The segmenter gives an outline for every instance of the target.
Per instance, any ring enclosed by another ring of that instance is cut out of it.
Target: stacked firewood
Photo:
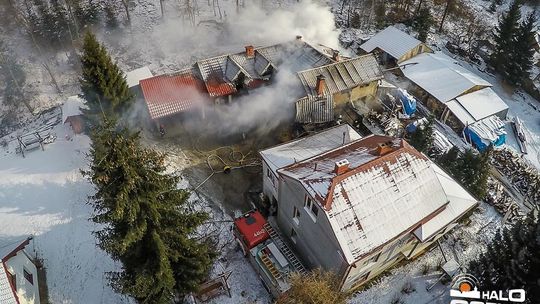
[[[491,161],[492,165],[512,183],[521,194],[525,197],[527,201],[533,205],[537,205],[540,204],[540,174],[537,169],[526,163],[518,154],[507,149],[494,151]]]
[[[488,179],[488,189],[485,201],[491,205],[501,214],[506,217],[506,222],[512,222],[516,219],[521,218],[525,215],[517,203],[507,192],[504,187],[500,182],[490,176]]]

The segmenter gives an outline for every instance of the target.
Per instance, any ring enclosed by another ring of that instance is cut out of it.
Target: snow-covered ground
[[[92,187],[83,177],[79,170],[86,167],[85,154],[90,146],[88,136],[76,136],[70,141],[64,137],[65,128],[60,124],[52,130],[58,135],[56,141],[45,146],[45,150],[38,149],[27,153],[25,158],[15,152],[15,141],[11,142],[7,149],[0,148],[0,244],[23,238],[29,235],[34,235],[34,246],[27,249],[33,251],[44,260],[51,303],[130,303],[126,297],[116,294],[107,284],[105,273],[119,268],[103,251],[96,247],[96,240],[92,234],[98,227],[88,220],[92,212],[91,207],[86,204],[88,195],[92,194]]]

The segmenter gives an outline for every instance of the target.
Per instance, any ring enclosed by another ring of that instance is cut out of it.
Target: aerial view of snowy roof
[[[438,303],[465,304],[540,303],[540,28],[540,2],[532,0],[422,0],[390,1],[244,0],[182,1],[0,0],[0,304],[202,304],[419,304]]]

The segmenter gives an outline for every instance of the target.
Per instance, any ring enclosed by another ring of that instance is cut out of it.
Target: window
[[[291,230],[291,235],[290,237],[292,242],[296,244],[297,240],[297,234],[295,230],[294,229],[293,227]]]
[[[304,204],[304,208],[306,211],[310,216],[314,222],[316,222],[316,218],[318,214],[318,208],[315,202],[310,197],[306,195],[305,201]]]
[[[33,274],[32,274],[24,268],[23,269],[23,274],[25,278],[29,283],[33,285]]]
[[[295,225],[299,225],[300,212],[294,205],[293,214],[293,221],[297,224]]]
[[[273,172],[269,169],[271,168],[267,168],[267,173],[266,171],[267,176],[271,181],[274,186],[275,186],[275,181]]]

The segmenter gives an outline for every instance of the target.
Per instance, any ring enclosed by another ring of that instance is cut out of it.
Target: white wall
[[[274,197],[277,201],[278,199],[278,190],[279,180],[275,173],[269,167],[266,162],[266,161],[263,160],[262,164],[263,170],[263,193],[268,197],[271,202]]]
[[[16,276],[16,285],[17,293],[19,300],[21,304],[40,304],[39,296],[38,279],[37,269],[35,265],[22,250],[13,257],[6,261],[5,265],[6,264],[8,271]],[[23,272],[23,268],[27,271],[32,274],[33,278],[33,285],[25,278]]]

